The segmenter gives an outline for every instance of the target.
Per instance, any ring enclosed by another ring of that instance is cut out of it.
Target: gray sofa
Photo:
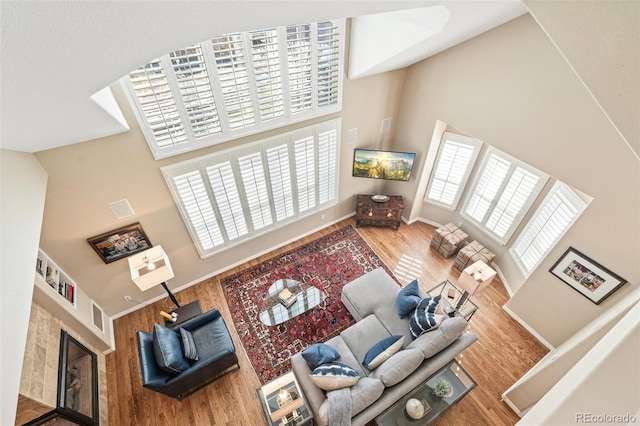
[[[466,348],[477,340],[477,335],[464,332],[468,323],[461,317],[445,318],[437,329],[427,332],[413,341],[409,332],[409,320],[399,318],[396,301],[401,288],[382,268],[378,268],[344,286],[341,299],[357,322],[337,336],[326,342],[340,353],[339,360],[358,371],[361,378],[350,389],[352,404],[352,425],[365,425],[431,376]],[[317,425],[328,425],[328,406],[327,393],[315,385],[310,377],[311,369],[299,352],[291,358],[292,368],[304,393]],[[369,370],[361,364],[367,351],[377,342],[392,335],[405,335],[402,349],[374,370]],[[421,290],[421,297],[427,295]]]

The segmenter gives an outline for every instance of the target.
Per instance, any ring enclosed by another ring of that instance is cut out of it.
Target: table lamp
[[[469,296],[473,295],[481,291],[488,286],[496,275],[496,271],[480,260],[474,263],[463,270],[458,280],[458,284],[464,291],[455,307],[456,309],[460,309],[465,303]]]
[[[180,309],[180,306],[177,300],[166,284],[166,280],[173,278],[174,274],[168,257],[165,251],[158,245],[144,251],[128,257],[129,265],[132,279],[139,288],[144,291],[159,284],[165,289],[173,303]]]

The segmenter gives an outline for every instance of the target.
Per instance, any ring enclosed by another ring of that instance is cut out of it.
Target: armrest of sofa
[[[142,381],[143,386],[157,391],[158,390],[166,386],[167,382],[172,376],[159,368],[155,358],[153,346],[153,334],[142,331],[137,331],[137,339]]]
[[[320,419],[320,408],[326,399],[325,392],[314,384],[310,377],[311,371],[306,361],[302,356],[301,353],[297,353],[291,357],[292,369],[303,392],[307,403],[314,415],[315,419]]]

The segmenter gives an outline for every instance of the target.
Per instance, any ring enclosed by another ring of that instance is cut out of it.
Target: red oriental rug
[[[340,299],[342,288],[347,283],[369,271],[382,267],[392,276],[391,272],[351,225],[302,246],[220,280],[235,326],[247,354],[262,384],[269,382],[290,370],[290,357],[315,343],[327,341],[355,322]],[[326,299],[318,306],[277,326],[267,326],[261,323],[258,316],[262,304],[272,283],[282,278],[289,278],[316,286],[327,295]]]

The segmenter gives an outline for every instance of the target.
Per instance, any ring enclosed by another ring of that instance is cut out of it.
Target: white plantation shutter
[[[262,160],[261,153],[258,152],[238,159],[246,200],[249,208],[253,229],[258,230],[263,228],[272,224],[272,219],[269,194],[267,190],[266,180]]]
[[[306,211],[315,207],[316,203],[316,199],[315,194],[316,190],[314,140],[313,136],[302,138],[294,141],[294,155],[295,171],[297,186],[297,192],[298,202],[297,207],[300,212]]]
[[[282,135],[161,168],[162,172],[201,257],[205,257],[242,242],[256,235],[286,226],[293,221],[337,203],[338,160],[340,119],[335,119]]]
[[[465,186],[474,163],[481,147],[480,141],[459,135],[449,133],[445,133],[439,151],[426,193],[425,201],[440,205],[453,210],[456,208]]]
[[[221,88],[224,106],[230,130],[251,126],[255,123],[252,94],[252,90],[249,79],[249,71],[244,49],[243,34],[238,33],[212,38],[211,41],[217,66],[217,76]]]
[[[212,135],[220,134],[222,130],[216,107],[208,72],[201,47],[196,44],[169,54],[172,66],[193,133],[196,139]]]
[[[232,241],[248,234],[247,226],[233,172],[230,161],[227,161],[223,163],[208,167],[206,169],[210,182],[216,204],[228,239]]]
[[[586,203],[566,185],[560,182],[556,182],[512,247],[509,251],[526,278],[535,269],[574,222],[586,207]]]
[[[318,85],[317,102],[319,106],[334,105],[338,103],[338,97],[340,81],[340,30],[339,26],[332,22],[322,22],[318,24],[317,36],[318,64]]]
[[[269,176],[270,180],[275,214],[278,222],[284,221],[294,215],[293,193],[289,160],[289,150],[287,145],[283,144],[266,150]]]
[[[264,122],[284,117],[285,111],[283,88],[280,63],[280,57],[278,39],[278,31],[275,29],[256,31],[250,32],[250,44],[256,84],[256,94],[258,101],[258,108],[261,120]]]
[[[318,133],[318,200],[319,204],[323,204],[332,200],[336,197],[337,177],[337,135],[335,129]]]
[[[154,157],[158,159],[230,140],[237,137],[340,111],[342,64],[344,44],[342,34],[344,20],[286,26],[255,31],[220,35],[203,42],[174,51],[132,72],[122,81]]]
[[[506,243],[541,190],[548,177],[547,175],[520,162],[492,148],[486,156],[479,174],[466,201],[462,214],[477,225],[488,234],[502,244]]]
[[[162,64],[160,60],[156,60],[130,73],[128,77],[132,89],[138,101],[139,110],[146,118],[140,122],[144,128],[152,134],[156,145],[161,149],[187,143],[187,136],[181,120],[177,105]]]
[[[189,228],[195,235],[201,246],[204,250],[210,250],[215,247],[222,245],[224,241],[203,180],[198,170],[186,174],[173,177],[173,187],[177,193],[181,204],[188,218]]]
[[[465,209],[465,213],[478,222],[482,223],[493,202],[497,196],[508,173],[511,163],[493,154],[491,154],[480,176],[480,178],[471,195],[470,201]]]
[[[505,188],[501,194],[496,205],[487,221],[486,227],[500,237],[503,238],[511,228],[515,221],[520,216],[527,201],[536,188],[539,177],[519,167],[518,166],[511,176]]]
[[[312,84],[312,60],[311,37],[311,26],[308,24],[290,25],[286,27],[287,49],[288,77],[289,83],[291,112],[294,114],[311,110],[313,105],[312,96],[313,91]]]

